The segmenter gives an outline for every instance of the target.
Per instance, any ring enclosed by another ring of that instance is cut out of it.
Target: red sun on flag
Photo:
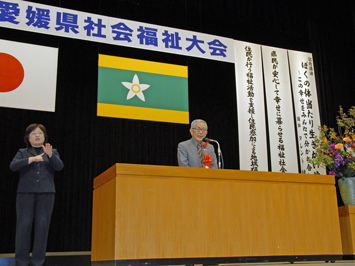
[[[9,92],[14,90],[20,86],[23,81],[24,77],[24,69],[21,63],[13,56],[6,53],[0,53],[0,93],[3,92]]]

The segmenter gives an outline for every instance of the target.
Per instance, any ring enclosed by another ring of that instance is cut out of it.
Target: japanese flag
[[[5,107],[44,111],[55,112],[55,106],[56,86],[57,72],[58,49],[50,47],[29,44],[2,40],[0,40],[0,106]]]

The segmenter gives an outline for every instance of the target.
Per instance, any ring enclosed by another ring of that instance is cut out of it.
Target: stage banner
[[[18,0],[10,0],[6,1],[0,1],[0,27],[8,28],[64,37],[109,44],[176,54],[214,60],[229,62],[234,62],[233,39],[184,30],[151,24],[93,14],[52,6]]]
[[[105,55],[100,54],[98,66],[98,94],[97,115],[101,116],[121,118],[165,122],[189,124],[188,87],[188,70],[187,66],[169,64]]]
[[[264,71],[265,89],[268,119],[269,136],[271,163],[272,172],[279,172],[298,173],[299,171],[297,148],[293,109],[291,85],[287,54],[287,50],[265,46],[262,46],[263,64]]]
[[[298,148],[300,160],[301,173],[308,173],[312,174],[317,173],[322,174],[326,174],[326,170],[317,166],[314,166],[308,162],[308,158],[313,158],[316,152],[314,140],[316,136],[319,136],[319,130],[318,128],[321,124],[320,119],[316,85],[314,69],[313,68],[313,58],[311,53],[294,51],[288,50],[292,86],[293,90],[294,106],[296,118],[296,123],[298,139]]]
[[[57,76],[58,49],[56,48],[42,46],[10,41],[0,40],[0,106],[4,107],[53,112],[55,111],[56,88]]]
[[[240,170],[268,171],[267,138],[266,139],[265,104],[262,67],[261,49],[260,45],[238,41],[234,41],[235,59],[236,90],[237,100],[239,148]]]

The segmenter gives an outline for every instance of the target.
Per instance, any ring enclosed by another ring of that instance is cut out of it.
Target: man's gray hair
[[[207,124],[204,120],[200,119],[196,119],[192,121],[191,125],[191,129],[194,128],[196,123],[205,123],[206,125],[206,131],[208,128]]]

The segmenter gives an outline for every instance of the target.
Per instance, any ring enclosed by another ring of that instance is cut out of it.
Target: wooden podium
[[[329,260],[341,259],[342,246],[334,178],[331,176],[228,170],[125,164],[116,164],[94,179],[92,239],[92,265],[149,264],[193,264],[265,261]]]
[[[351,205],[347,206],[343,206],[339,207],[339,214],[341,233],[342,242],[343,254],[345,256],[352,256],[353,259],[355,255],[355,206]]]

